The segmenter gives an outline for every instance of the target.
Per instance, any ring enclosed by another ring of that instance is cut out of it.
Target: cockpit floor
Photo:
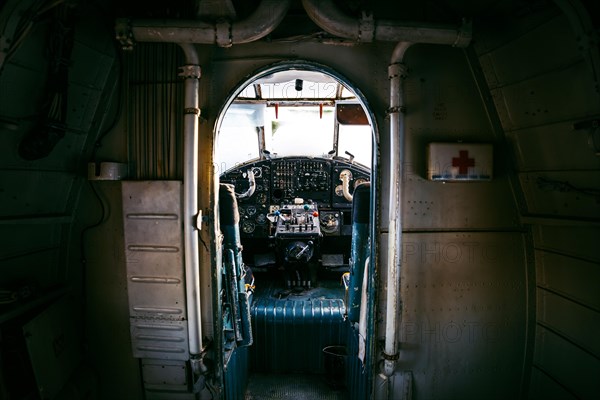
[[[285,300],[283,299],[291,300],[304,301],[312,299],[344,299],[344,287],[342,286],[341,279],[333,280],[322,280],[316,285],[309,289],[295,288],[289,289],[285,288],[281,281],[275,280],[262,280],[257,277],[256,284],[256,290],[254,296],[256,298],[267,298]]]
[[[310,374],[252,374],[250,378],[245,396],[245,400],[276,400],[283,399],[306,400],[340,400],[348,398],[346,393],[343,389],[334,388],[327,383],[324,375]]]

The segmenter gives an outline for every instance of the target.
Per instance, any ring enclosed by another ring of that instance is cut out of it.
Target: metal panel
[[[477,40],[473,41],[473,44],[479,54],[487,53],[507,45],[525,35],[539,26],[546,24],[561,12],[556,8],[549,7],[542,9],[536,9],[534,13],[524,8],[508,13],[511,19],[495,19],[493,23],[483,24],[478,28],[482,31]],[[501,10],[498,17],[506,12]]]
[[[600,293],[598,290],[598,282],[600,282],[600,268],[598,264],[558,254],[542,251],[535,251],[536,265],[536,280],[538,286],[560,294],[576,301],[584,304],[593,309],[600,310]]]
[[[41,399],[53,399],[66,383],[81,360],[81,341],[79,323],[77,316],[79,312],[73,298],[63,297],[23,327],[23,331],[26,341]]]
[[[349,398],[353,400],[362,400],[368,398],[368,374],[358,356],[359,350],[358,332],[351,328],[349,324],[346,323],[347,337],[346,377],[346,385]]]
[[[600,321],[600,309],[593,310],[575,302],[542,289],[537,290],[537,317],[538,323],[559,334],[596,357],[600,359]],[[600,297],[596,289],[596,296]]]
[[[401,279],[402,284],[403,314],[400,329],[401,348],[399,364],[402,368],[413,372],[415,393],[421,398],[499,399],[518,398],[521,390],[526,336],[527,303],[526,263],[522,235],[515,233],[455,233],[406,233],[404,244],[404,261]]]
[[[534,361],[535,366],[556,380],[570,392],[574,394],[578,398],[591,399],[595,399],[600,391],[600,360],[576,346],[544,327],[538,326],[536,334]]]
[[[184,321],[167,321],[163,320],[159,321],[140,318],[132,318],[130,329],[134,354],[137,358],[141,355],[147,356],[162,357],[173,359],[187,359],[187,323]]]
[[[129,143],[130,177],[137,179],[182,179],[183,175],[183,141],[181,136],[183,120],[180,115],[183,105],[183,89],[182,82],[177,75],[179,66],[183,65],[182,53],[175,44],[165,43],[139,43],[128,61],[128,78],[127,84],[129,88],[128,104],[132,117],[129,122]]]
[[[141,361],[142,367],[142,373],[145,390],[166,390],[183,392],[187,392],[188,388],[188,374],[185,361],[167,360],[160,360],[144,359]]]
[[[501,47],[495,49],[481,58],[489,58],[489,63],[493,65],[493,70],[486,70],[486,78],[491,71],[496,78],[496,85],[490,85],[492,89],[497,85],[501,86],[507,84],[524,80],[545,72],[570,65],[582,58],[572,30],[564,15],[558,15],[546,22],[533,28],[532,30]]]
[[[527,397],[531,399],[556,400],[576,400],[575,396],[567,391],[558,383],[543,372],[538,369],[534,368],[532,374],[532,378],[530,386],[530,395]]]
[[[123,215],[129,304],[133,353],[135,357],[185,360],[189,359],[187,330],[185,324],[186,316],[182,240],[181,203],[181,181],[140,181],[138,182],[122,182]]]
[[[564,171],[558,172],[523,173],[519,176],[526,200],[528,211],[534,214],[549,216],[557,216],[600,219],[600,204],[597,200],[597,193],[600,188],[600,171]]]
[[[224,372],[225,388],[225,399],[229,400],[244,399],[245,392],[248,382],[248,367],[249,363],[248,356],[248,347],[238,347],[233,352]]]
[[[57,284],[63,276],[61,273],[64,265],[59,264],[61,232],[61,225],[0,225],[0,238],[2,245],[0,249],[0,284],[9,288],[12,284],[33,283],[44,288]]]
[[[64,212],[75,180],[75,176],[65,173],[48,171],[33,171],[22,170],[18,171],[0,171],[0,179],[3,199],[1,212],[2,216],[51,214],[59,214]]]
[[[594,150],[589,143],[589,130],[583,130],[577,131],[573,129],[574,123],[579,121],[575,120],[549,124],[508,132],[507,134],[512,143],[519,171],[544,170],[575,170],[600,169],[600,158],[596,155]]]
[[[276,372],[280,373],[293,372],[324,373],[324,368],[322,351],[326,346],[335,345],[344,345],[346,339],[343,316],[345,307],[342,299],[324,299],[316,297],[305,300],[278,299],[274,297],[265,297],[255,300],[252,309],[252,321],[255,342],[251,348],[251,370],[261,372]]]
[[[500,107],[506,107],[507,114],[500,114],[503,127],[507,130],[517,129],[589,116],[597,114],[600,104],[599,98],[592,85],[588,66],[582,61],[567,68],[556,70],[540,76],[492,91],[496,105]]]
[[[149,390],[145,392],[144,400],[197,400],[196,394],[192,393],[185,392],[159,391]]]
[[[535,244],[536,248],[571,256],[594,262],[600,262],[600,253],[598,245],[598,239],[600,236],[600,228],[594,227],[575,227],[553,226],[536,226],[533,231]]]
[[[403,196],[404,229],[409,230],[424,230],[445,229],[449,230],[484,229],[494,229],[498,228],[511,229],[519,226],[519,218],[510,189],[508,180],[504,178],[498,178],[489,183],[479,182],[448,184],[429,181],[417,176],[408,176]],[[487,205],[496,205],[493,213]]]

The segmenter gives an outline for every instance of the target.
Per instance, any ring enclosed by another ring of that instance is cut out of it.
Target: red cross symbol
[[[452,167],[459,167],[459,175],[466,175],[468,172],[468,168],[475,166],[475,162],[474,158],[468,158],[468,151],[464,150],[459,150],[459,157],[452,157]]]

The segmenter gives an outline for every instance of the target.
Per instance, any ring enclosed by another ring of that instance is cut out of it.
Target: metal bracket
[[[108,162],[102,162],[98,163],[90,162],[88,165],[88,180],[92,181],[107,180],[111,180],[115,181],[120,180],[127,178],[128,172],[128,164],[124,163]]]
[[[200,79],[201,75],[201,67],[200,65],[188,64],[189,65],[184,65],[180,67],[179,66],[180,71],[178,75],[179,76],[184,78],[185,79]]]
[[[386,110],[386,116],[388,116],[391,114],[397,113],[399,112],[404,114],[406,111],[406,107],[404,106],[394,106],[396,107],[391,107]]]
[[[463,18],[462,23],[459,29],[457,37],[454,43],[453,42],[453,47],[458,47],[463,48],[468,47],[472,39],[472,20]]]
[[[233,45],[232,31],[232,27],[231,22],[225,21],[215,23],[215,39],[218,46],[227,48]]]
[[[4,63],[9,49],[10,40],[8,37],[0,35],[0,66],[1,68]]]
[[[359,22],[359,26],[358,41],[362,43],[368,43],[373,42],[375,34],[375,27],[373,15],[364,11],[363,11]]]
[[[382,358],[386,360],[395,361],[397,361],[399,358],[399,353],[398,353],[391,355],[386,354],[388,353],[382,352]]]
[[[184,114],[195,114],[196,116],[200,116],[201,110],[198,108],[192,107],[190,108],[185,108],[184,110]]]
[[[194,222],[194,227],[198,230],[202,230],[202,223],[207,221],[208,218],[203,216],[203,214],[202,210],[198,210],[198,212],[195,217]]]
[[[588,144],[593,150],[596,156],[600,156],[600,120],[596,119],[578,122],[573,125],[574,130],[587,130],[588,134]]]
[[[135,42],[133,34],[131,27],[130,20],[125,18],[121,18],[116,20],[115,26],[116,38],[121,44],[123,50],[133,50]]]
[[[407,78],[408,72],[408,68],[402,63],[393,63],[395,64],[390,64],[388,67],[388,79],[399,77],[403,79]]]
[[[198,230],[202,230],[202,224],[208,224],[210,220],[210,219],[209,215],[204,215],[202,210],[198,210],[198,211],[194,219],[194,227]]]

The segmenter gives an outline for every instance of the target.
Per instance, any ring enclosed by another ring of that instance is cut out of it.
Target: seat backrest
[[[351,251],[350,274],[348,290],[348,298],[347,311],[348,319],[352,322],[358,322],[359,318],[364,267],[370,251],[370,183],[366,182],[355,188],[353,196],[352,219],[352,232]]]
[[[220,184],[219,197],[219,212],[220,228],[223,235],[223,267],[225,274],[223,285],[225,296],[221,299],[222,307],[226,308],[223,313],[224,319],[223,324],[226,331],[230,332],[231,340],[236,342],[238,346],[246,346],[252,344],[253,339],[250,321],[250,292],[245,278],[252,276],[247,274],[247,270],[243,262],[239,226],[239,212],[234,187],[229,184]]]

